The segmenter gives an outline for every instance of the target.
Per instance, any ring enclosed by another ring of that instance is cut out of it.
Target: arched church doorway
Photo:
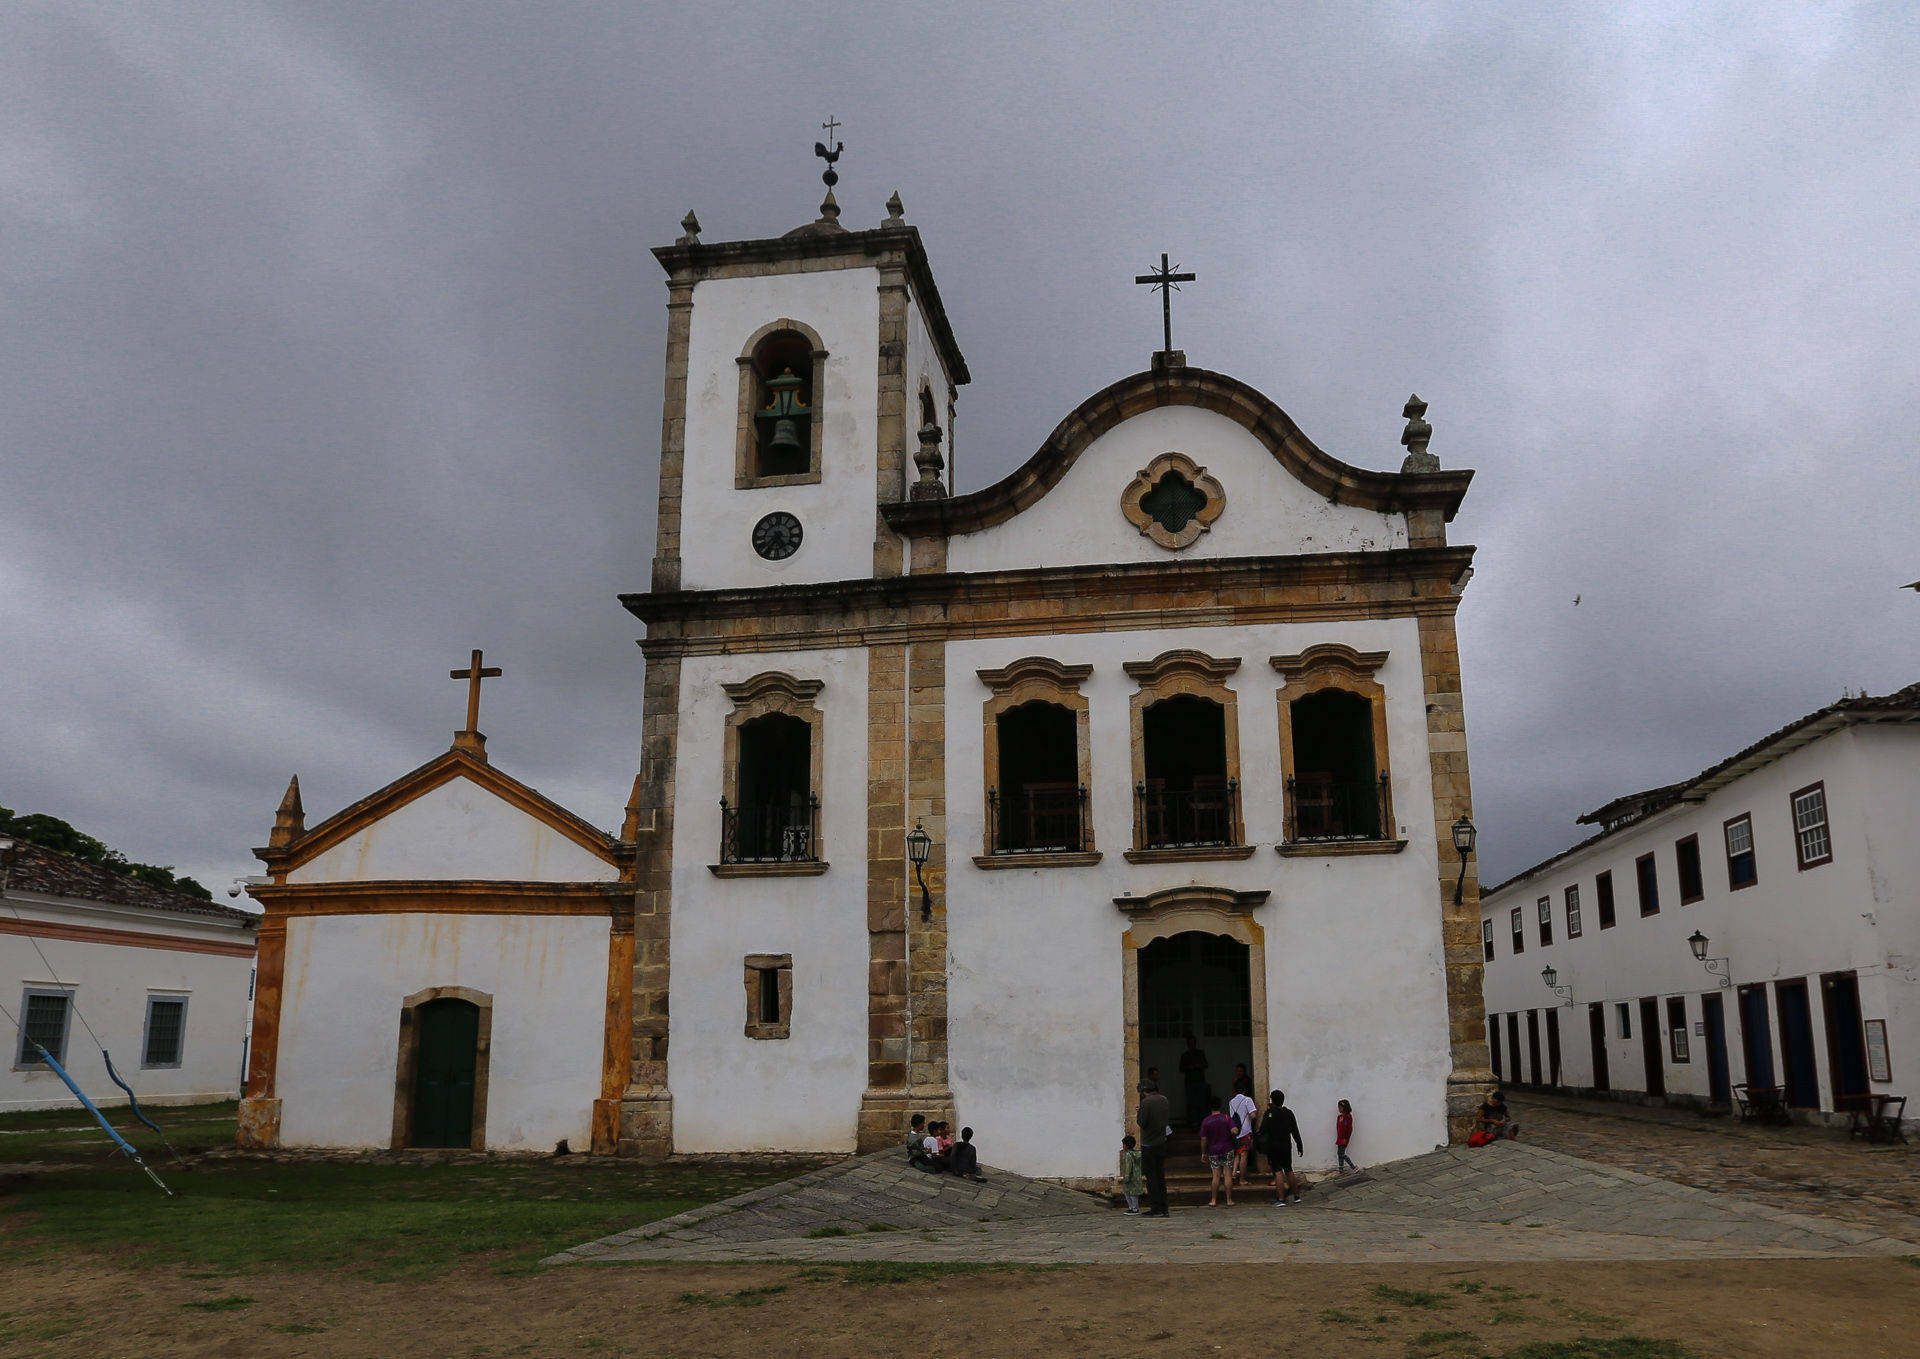
[[[1254,1014],[1249,945],[1230,936],[1194,930],[1161,937],[1136,950],[1140,1072],[1159,1067],[1161,1092],[1169,1099],[1175,1119],[1195,1125],[1205,1115],[1209,1096],[1219,1096],[1223,1106],[1231,1099],[1237,1064],[1254,1073]],[[1203,1070],[1196,1059],[1183,1060],[1190,1051],[1205,1055]],[[1265,1103],[1256,1089],[1256,1102]]]
[[[468,1000],[444,997],[419,1006],[416,1011],[417,1049],[411,1145],[415,1147],[470,1147],[473,1132],[476,1074],[478,1068],[480,1008]]]

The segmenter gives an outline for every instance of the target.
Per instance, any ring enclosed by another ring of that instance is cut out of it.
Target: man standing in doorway
[[[1206,1075],[1209,1063],[1205,1052],[1198,1045],[1196,1036],[1189,1032],[1186,1036],[1186,1050],[1180,1057],[1179,1068],[1183,1081],[1186,1120],[1189,1126],[1197,1129],[1209,1112],[1208,1105],[1209,1088]]]
[[[1165,1179],[1167,1136],[1171,1115],[1169,1102],[1150,1081],[1142,1080],[1137,1087],[1141,1097],[1136,1114],[1136,1123],[1139,1128],[1143,1171],[1148,1193],[1149,1205],[1144,1217],[1170,1218]]]

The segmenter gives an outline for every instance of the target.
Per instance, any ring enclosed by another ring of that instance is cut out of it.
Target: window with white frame
[[[187,1005],[187,996],[175,993],[150,995],[148,1001],[142,1062],[143,1068],[176,1068],[182,1065],[184,1042],[184,1021]]]
[[[16,1066],[29,1067],[42,1063],[42,1047],[56,1062],[64,1062],[72,994],[66,990],[29,988],[24,994],[21,1008],[20,1045],[16,1055]]]
[[[1550,946],[1553,942],[1552,905],[1550,896],[1543,896],[1537,900],[1536,907],[1540,943],[1542,947]]]
[[[1725,822],[1724,829],[1729,890],[1736,890],[1754,885],[1757,880],[1757,867],[1753,841],[1751,815],[1744,813]]]
[[[1832,852],[1828,815],[1823,783],[1817,783],[1792,794],[1792,802],[1799,867],[1805,869],[1832,861]]]
[[[1690,1062],[1686,1001],[1684,997],[1670,997],[1667,1001],[1667,1015],[1670,1043],[1671,1061],[1676,1064],[1684,1064]]]
[[[1525,945],[1523,912],[1522,908],[1516,906],[1510,910],[1510,926],[1512,938],[1512,952],[1517,955],[1524,952]]]
[[[1581,937],[1582,933],[1581,905],[1578,884],[1568,885],[1565,891],[1564,896],[1566,923],[1566,932],[1569,939]]]
[[[1489,962],[1494,960],[1495,956],[1494,931],[1494,923],[1491,917],[1483,918],[1482,940],[1484,960]]]

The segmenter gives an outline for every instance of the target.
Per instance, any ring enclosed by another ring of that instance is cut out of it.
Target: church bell
[[[809,416],[812,409],[797,398],[803,381],[788,369],[767,383],[771,397],[767,407],[758,412],[758,418],[774,420],[769,446],[773,450],[804,452],[807,445],[800,435],[797,417]]]

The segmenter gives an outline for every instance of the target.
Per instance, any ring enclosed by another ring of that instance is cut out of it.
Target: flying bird
[[[1920,581],[1915,581],[1899,588],[1911,589],[1920,592]]]
[[[1580,605],[1582,597],[1580,594],[1576,594],[1572,601],[1574,606],[1577,607]]]

